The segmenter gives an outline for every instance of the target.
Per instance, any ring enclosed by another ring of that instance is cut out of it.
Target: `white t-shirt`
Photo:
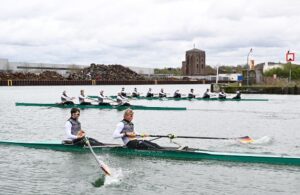
[[[71,131],[72,125],[70,121],[67,121],[65,124],[66,139],[71,140],[77,139],[77,136],[72,134]]]

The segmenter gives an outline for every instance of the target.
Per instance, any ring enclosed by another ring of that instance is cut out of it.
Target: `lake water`
[[[0,146],[0,194],[139,194],[269,194],[299,194],[300,188],[300,167],[273,165],[207,161],[190,161],[117,156],[105,154],[98,157],[112,168],[113,176],[104,178],[95,161],[90,153],[84,154],[44,150],[37,150],[28,148],[7,146]],[[176,139],[180,144],[205,149],[222,151],[284,154],[300,156],[300,133],[299,129],[300,119],[300,96],[284,95],[257,95],[243,94],[243,98],[266,98],[270,101],[260,102],[176,101],[157,101],[137,100],[130,102],[134,104],[152,106],[173,106],[188,107],[188,111],[135,111],[134,120],[136,131],[152,134],[166,134],[221,137],[235,137],[247,135],[258,141],[253,144],[241,144],[233,141],[183,139]],[[100,89],[105,90],[105,95],[115,95],[123,86],[32,86],[28,87],[0,87],[0,130],[1,140],[20,140],[29,141],[52,140],[64,140],[64,125],[69,116],[70,109],[38,107],[16,107],[14,102],[51,103],[60,101],[61,91],[66,90],[69,95],[78,97],[80,89],[85,89],[86,95],[97,95]],[[112,135],[117,123],[122,119],[123,112],[115,110],[86,109],[81,111],[80,120],[83,128],[90,137],[94,137],[101,141],[122,144],[121,140],[113,140]],[[172,93],[178,88],[184,93],[188,92],[190,88],[194,88],[197,93],[202,94],[209,85],[143,85],[139,86],[124,86],[129,93],[136,87],[145,94],[149,86],[157,93],[162,86],[166,92]],[[175,146],[166,139],[160,139],[155,143],[168,146]]]

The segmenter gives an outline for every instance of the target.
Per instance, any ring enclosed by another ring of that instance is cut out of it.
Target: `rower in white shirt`
[[[61,102],[62,100],[61,104],[66,105],[72,105],[75,103],[73,101],[74,97],[70,97],[67,95],[65,90],[64,90],[61,96]]]
[[[196,96],[194,93],[194,89],[191,89],[189,93],[188,94],[188,98],[195,98]]]
[[[118,93],[117,98],[117,103],[120,107],[121,105],[124,106],[130,106],[129,102],[128,104],[128,99],[127,98],[122,96],[121,93]]]
[[[106,99],[110,99],[106,96],[104,96],[104,92],[105,91],[101,90],[98,96],[98,101],[99,105],[110,105],[110,103],[106,102],[103,101]]]
[[[79,121],[80,114],[80,110],[77,108],[72,108],[71,111],[71,116],[67,121],[65,124],[66,140],[63,141],[64,144],[71,144],[81,146],[87,145],[86,144],[84,140],[85,135],[86,135],[84,130],[81,129],[81,124]],[[92,138],[88,138],[89,141],[91,145],[95,146],[99,146],[104,145],[104,144]]]
[[[219,97],[217,98],[222,99],[226,99],[226,94],[223,88],[219,93]]]
[[[179,90],[177,90],[174,92],[174,96],[172,97],[177,98],[181,98],[181,92],[180,94]]]
[[[150,87],[147,93],[146,97],[153,97],[154,95],[151,88]]]
[[[127,93],[125,92],[125,88],[123,87],[121,91],[122,92],[120,92],[123,97],[127,97]]]
[[[91,105],[91,103],[89,99],[89,98],[86,97],[84,93],[84,90],[80,90],[79,101],[80,104],[83,105]]]
[[[207,89],[203,95],[202,97],[203,99],[207,99],[210,98],[209,89]]]
[[[137,90],[137,88],[134,88],[134,91],[132,93],[132,97],[139,97],[140,95],[140,94]]]
[[[163,98],[166,97],[166,93],[165,93],[163,88],[162,88],[159,93],[159,98]]]

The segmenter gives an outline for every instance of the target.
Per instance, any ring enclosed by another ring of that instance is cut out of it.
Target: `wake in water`
[[[111,176],[108,176],[103,174],[93,182],[92,183],[93,186],[99,188],[103,186],[111,185],[120,183],[123,177],[123,173],[121,169],[113,169],[111,170],[112,172]]]
[[[254,139],[254,141],[249,144],[258,145],[268,145],[272,144],[273,141],[271,137],[267,136],[264,136],[258,139]]]
[[[237,140],[231,140],[229,144],[230,145],[235,147],[236,146],[246,147],[249,148],[253,147],[256,148],[255,146],[270,145],[272,144],[273,140],[271,137],[267,136],[263,136],[263,137],[256,139],[252,138],[253,141],[249,142],[245,142]]]

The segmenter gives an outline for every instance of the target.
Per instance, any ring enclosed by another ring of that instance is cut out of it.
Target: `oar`
[[[172,139],[176,138],[180,138],[197,139],[208,139],[225,140],[238,140],[243,143],[250,143],[254,141],[253,139],[248,136],[238,137],[231,138],[217,137],[206,137],[190,136],[176,136],[172,134],[168,134],[170,135],[148,135],[146,136],[151,137],[168,138]]]
[[[98,163],[100,167],[105,174],[110,176],[111,174],[109,167],[103,162],[97,158],[97,157],[93,150],[87,137],[84,137],[84,140],[85,142],[88,146],[91,152]]]

